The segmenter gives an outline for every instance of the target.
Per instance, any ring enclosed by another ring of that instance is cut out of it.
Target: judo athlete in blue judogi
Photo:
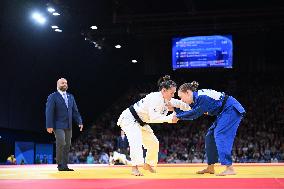
[[[199,83],[195,82],[182,84],[178,90],[178,94],[182,101],[190,105],[192,109],[188,111],[183,111],[175,107],[176,116],[177,120],[193,120],[199,117],[204,114],[207,114],[211,116],[216,116],[216,119],[209,129],[206,135],[205,141],[205,145],[208,165],[206,169],[197,172],[197,174],[202,174],[207,173],[214,174],[214,164],[220,161],[221,165],[225,165],[226,169],[221,173],[217,175],[219,176],[232,175],[236,174],[233,168],[232,163],[232,158],[231,153],[234,140],[237,130],[245,112],[244,108],[242,106],[236,99],[231,96],[228,96],[223,93],[208,89],[197,90]]]

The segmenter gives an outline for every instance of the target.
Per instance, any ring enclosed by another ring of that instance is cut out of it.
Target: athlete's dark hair
[[[194,81],[190,83],[186,83],[182,84],[179,88],[179,91],[183,92],[187,92],[185,91],[190,90],[194,92],[195,91],[196,91],[199,85],[199,83],[195,81]]]
[[[158,80],[158,84],[159,90],[160,92],[163,88],[167,89],[170,89],[172,87],[177,87],[176,83],[172,80],[171,79],[169,75],[164,75],[166,76],[162,77]]]

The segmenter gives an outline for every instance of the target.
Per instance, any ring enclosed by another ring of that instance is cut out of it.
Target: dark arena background
[[[225,1],[193,0],[154,0],[150,1],[116,0],[2,0],[0,4],[0,88],[0,189],[64,188],[73,189],[110,188],[122,189],[127,188],[155,188],[159,189],[174,188],[233,188],[237,189],[274,188],[284,188],[284,87],[283,83],[284,65],[284,2],[280,0]],[[219,164],[215,165],[216,174],[195,174],[199,170],[206,167],[205,136],[214,118],[204,114],[196,120],[174,123],[150,124],[159,141],[159,160],[156,174],[139,168],[144,175],[139,177],[131,175],[131,165],[111,160],[114,151],[125,155],[129,161],[129,147],[121,144],[121,129],[117,124],[117,120],[123,111],[149,93],[158,91],[157,80],[164,75],[169,75],[179,86],[185,82],[199,81],[199,89],[213,89],[233,96],[244,106],[246,113],[238,129],[232,151],[233,164],[237,174],[220,177],[216,175],[225,168]],[[53,134],[49,134],[46,129],[45,109],[48,95],[56,91],[56,81],[61,78],[66,78],[68,82],[68,91],[74,95],[82,118],[84,127],[82,133],[73,122],[72,144],[68,157],[69,166],[75,171],[58,171],[56,163],[56,140]]]

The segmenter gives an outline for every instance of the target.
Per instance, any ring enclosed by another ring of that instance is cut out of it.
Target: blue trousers
[[[218,163],[218,158],[221,164],[222,165],[228,165],[226,166],[232,165],[232,155],[231,157],[232,148],[235,136],[238,128],[243,116],[235,107],[231,106],[226,109],[218,116],[216,120],[209,129],[206,135],[205,141],[205,145],[208,165]]]

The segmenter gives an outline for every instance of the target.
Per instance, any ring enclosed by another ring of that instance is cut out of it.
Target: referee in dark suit
[[[128,152],[129,146],[128,140],[123,130],[121,130],[121,134],[117,139],[117,151],[122,154],[126,154],[124,155],[128,156]]]
[[[68,88],[67,79],[62,78],[57,81],[57,91],[49,95],[47,100],[46,107],[46,124],[47,132],[51,133],[54,132],[56,139],[56,161],[58,165],[58,171],[75,171],[72,169],[68,168],[68,155],[70,148],[71,144],[72,132],[72,119],[79,125],[81,132],[83,128],[82,119],[79,112],[73,95],[66,92]]]

